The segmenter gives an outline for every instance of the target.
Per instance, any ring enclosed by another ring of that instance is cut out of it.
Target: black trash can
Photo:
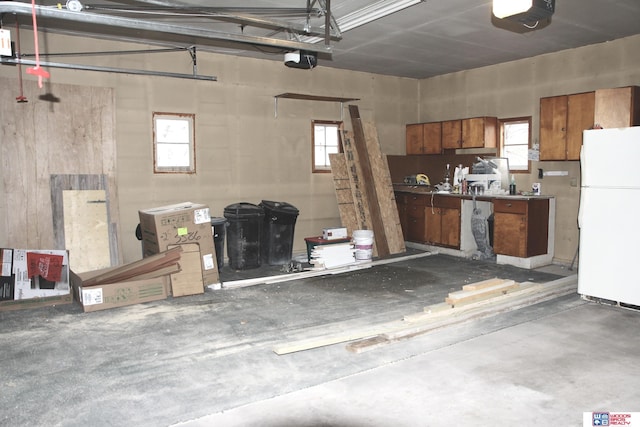
[[[234,269],[239,270],[257,268],[261,266],[261,261],[260,250],[264,215],[263,208],[257,205],[245,202],[241,202],[224,207],[224,217],[228,220],[228,225],[226,231],[227,251],[229,266]]]
[[[219,270],[223,267],[224,261],[224,255],[225,229],[227,225],[227,220],[224,218],[216,217],[212,217],[211,220],[212,232],[216,254],[217,265]]]
[[[264,211],[264,221],[261,252],[261,259],[263,263],[270,265],[284,265],[291,262],[295,225],[299,212],[297,208],[288,203],[284,202],[267,201],[263,200],[260,204]]]

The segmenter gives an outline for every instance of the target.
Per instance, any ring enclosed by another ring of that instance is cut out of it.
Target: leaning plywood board
[[[348,235],[351,236],[354,230],[361,228],[357,221],[356,212],[348,172],[346,160],[343,153],[338,154],[330,154],[329,157],[333,177],[334,185],[342,226],[347,228]]]
[[[65,247],[69,252],[69,264],[75,273],[80,273],[105,268],[111,266],[109,235],[105,190],[63,190],[64,228]]]
[[[363,125],[367,151],[373,176],[373,183],[376,191],[379,210],[384,227],[389,253],[392,254],[402,253],[406,251],[405,243],[402,231],[393,187],[386,157],[382,153],[376,128],[372,123],[364,123]]]
[[[363,178],[363,174],[359,159],[359,155],[354,146],[354,137],[352,132],[345,131],[343,138],[344,155],[347,167],[347,171],[355,209],[356,221],[358,225],[358,229],[372,229],[372,220],[369,202],[366,196],[365,190],[369,184]],[[376,245],[374,245],[373,254],[376,255]]]
[[[365,133],[359,111],[358,106],[350,104],[349,109],[353,131],[353,144],[354,150],[357,154],[360,171],[359,177],[362,184],[363,194],[363,198],[368,206],[371,226],[369,229],[374,231],[374,255],[385,256],[390,254],[385,225],[381,214],[377,191],[374,182],[374,173],[372,169],[367,146]]]
[[[6,247],[64,249],[64,242],[62,226],[61,204],[58,212],[52,204],[54,196],[62,200],[62,194],[53,195],[49,179],[56,174],[76,174],[80,171],[85,174],[105,177],[105,185],[99,188],[59,186],[63,190],[106,189],[111,202],[108,208],[113,245],[112,252],[112,265],[116,265],[121,259],[116,232],[119,227],[119,213],[116,180],[115,95],[114,89],[94,86],[82,86],[47,83],[46,93],[36,85],[25,85],[24,94],[31,102],[18,104],[9,102],[0,103],[0,115],[2,122],[0,129],[0,157],[3,161],[3,178],[0,182],[0,192],[3,202],[0,206],[0,234]],[[16,94],[18,79],[0,77],[0,94]],[[49,103],[37,101],[42,95],[58,97],[61,102]]]

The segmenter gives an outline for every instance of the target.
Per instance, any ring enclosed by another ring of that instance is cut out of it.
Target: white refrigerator
[[[580,163],[581,167],[581,188],[578,224],[580,232],[578,278],[578,293],[584,296],[594,297],[613,301],[617,303],[640,306],[640,127],[588,130],[584,132]]]

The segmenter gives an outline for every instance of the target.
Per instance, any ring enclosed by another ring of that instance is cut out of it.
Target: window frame
[[[344,153],[343,148],[342,135],[344,123],[343,121],[319,120],[312,120],[311,125],[311,157],[312,173],[331,173],[331,169],[330,165],[326,165],[326,167],[319,167],[316,163],[316,146],[315,135],[316,125],[324,125],[325,127],[328,125],[335,126],[337,127],[338,145],[338,153]]]
[[[195,118],[195,114],[190,113],[152,112],[152,119],[153,145],[153,168],[154,174],[196,174],[196,159]],[[185,166],[159,166],[159,152],[158,147],[163,144],[188,144],[189,165]],[[159,141],[158,134],[158,120],[164,120],[187,121],[188,125],[188,142],[171,142]]]
[[[512,169],[510,161],[509,170],[509,174],[530,173],[531,169],[531,161],[529,158],[529,151],[532,146],[532,117],[530,116],[521,117],[503,118],[498,120],[499,134],[499,157],[506,157],[505,152],[505,125],[521,123],[527,123],[528,127],[527,159],[527,165],[526,169]],[[511,145],[525,145],[523,144],[508,144]]]

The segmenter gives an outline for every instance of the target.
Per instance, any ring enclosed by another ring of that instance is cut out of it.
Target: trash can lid
[[[299,213],[299,210],[294,206],[288,203],[284,202],[262,200],[260,204],[265,210],[268,213],[273,212],[283,214],[295,215],[296,217]]]
[[[222,217],[211,217],[211,224],[214,225],[221,225],[226,223],[227,222],[226,218]]]
[[[224,216],[227,218],[231,217],[246,216],[254,216],[259,217],[264,216],[264,212],[262,207],[257,205],[245,202],[241,202],[226,206],[224,209]]]

